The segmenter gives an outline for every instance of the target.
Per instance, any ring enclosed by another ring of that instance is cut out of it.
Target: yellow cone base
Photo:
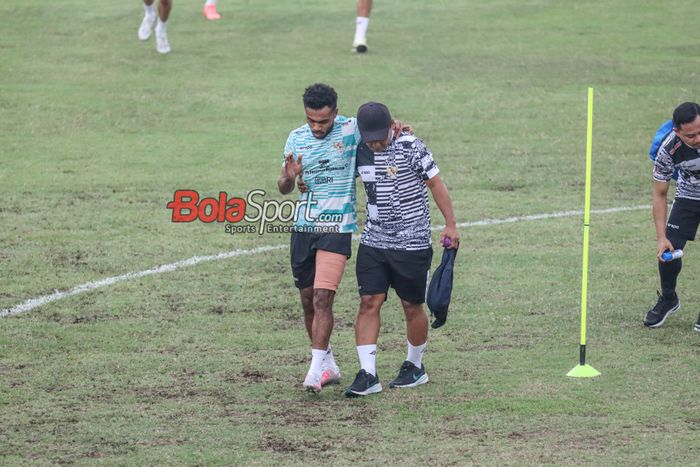
[[[601,375],[601,373],[591,366],[587,364],[583,365],[578,365],[566,374],[570,377],[585,378],[595,377]]]

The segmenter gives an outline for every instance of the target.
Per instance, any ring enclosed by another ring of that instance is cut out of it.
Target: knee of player
[[[300,294],[301,298],[301,302],[304,309],[309,309],[313,310],[314,297],[313,290],[308,291],[311,293],[306,293],[305,294],[306,290],[302,290],[302,293]]]
[[[313,302],[313,306],[315,311],[323,311],[331,309],[332,299],[335,293],[334,291],[325,289],[314,289]]]
[[[404,300],[401,300],[405,315],[408,319],[412,319],[420,316],[425,314],[424,308],[422,303],[415,303]]]
[[[381,307],[384,301],[384,294],[380,294],[376,295],[361,295],[360,313],[366,315],[379,313]]]

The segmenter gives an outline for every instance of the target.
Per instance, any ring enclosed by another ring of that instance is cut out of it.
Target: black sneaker
[[[423,364],[419,370],[413,363],[407,360],[403,362],[398,375],[389,385],[390,388],[408,388],[427,383],[429,379]]]
[[[658,298],[657,304],[653,308],[648,311],[644,320],[644,326],[654,328],[662,326],[669,315],[675,313],[680,307],[680,302],[678,296],[674,292],[674,297],[671,299],[664,299],[663,295],[662,295],[657,292]]]
[[[694,326],[694,331],[700,332],[700,316],[699,314],[698,319]]]
[[[374,393],[382,392],[382,387],[379,381],[378,376],[368,373],[362,368],[357,374],[355,379],[351,386],[346,389],[345,394],[348,397],[352,397],[365,396]]]

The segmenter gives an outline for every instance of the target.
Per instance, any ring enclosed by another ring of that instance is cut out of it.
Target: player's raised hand
[[[302,170],[302,156],[301,154],[295,162],[294,158],[293,153],[288,153],[285,157],[285,162],[282,175],[290,179],[293,179],[300,175]]]

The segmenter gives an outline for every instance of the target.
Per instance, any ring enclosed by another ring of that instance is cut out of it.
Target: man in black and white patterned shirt
[[[429,382],[422,359],[427,344],[428,319],[423,306],[432,254],[428,187],[447,224],[441,235],[441,244],[449,238],[450,248],[459,248],[459,239],[450,196],[439,175],[439,170],[429,150],[422,141],[409,132],[393,133],[391,115],[385,105],[369,101],[358,109],[357,120],[363,143],[358,146],[357,169],[367,193],[367,219],[358,250],[356,271],[361,302],[355,328],[357,350],[361,368],[352,384],[344,393],[349,397],[368,395],[382,390],[376,370],[377,343],[380,326],[380,310],[390,287],[394,288],[401,301],[406,319],[408,354],[396,378],[390,383],[390,387],[412,387]]]
[[[684,248],[688,240],[694,241],[700,220],[700,105],[692,102],[686,102],[677,107],[673,114],[673,130],[661,145],[658,151],[654,166],[653,214],[657,237],[657,252],[661,289],[657,304],[647,312],[644,322],[645,326],[653,328],[661,326],[668,316],[680,308],[680,302],[675,290],[677,279],[682,267],[682,258],[664,262],[662,256],[664,252]],[[679,170],[674,202],[667,221],[667,194],[671,178],[675,169]],[[700,332],[700,315],[693,329]]]

